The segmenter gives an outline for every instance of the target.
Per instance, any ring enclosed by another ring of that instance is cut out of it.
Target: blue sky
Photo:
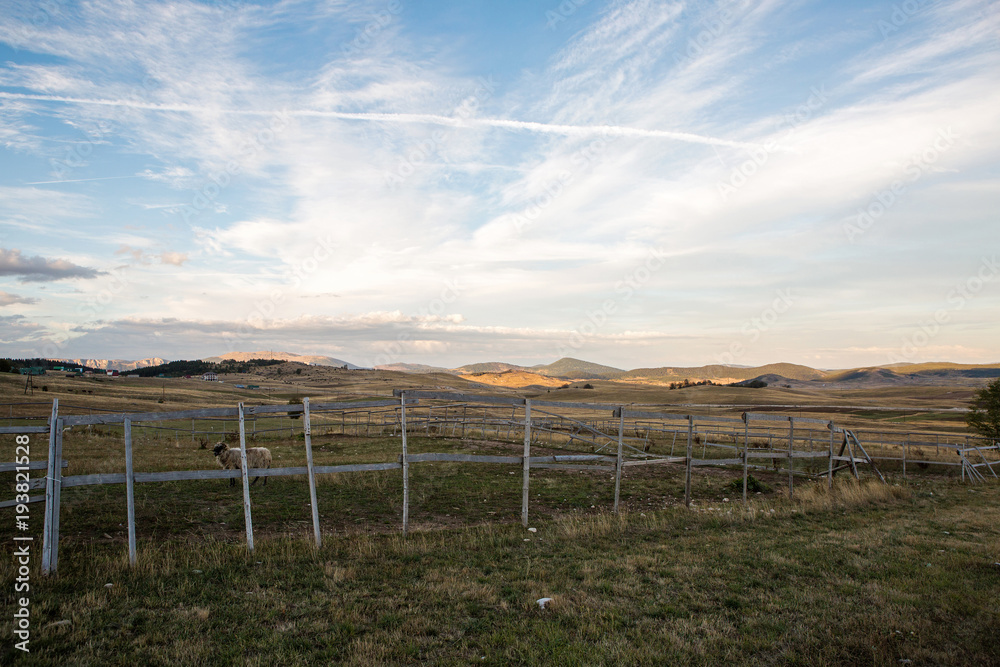
[[[621,367],[789,361],[827,368],[934,360],[996,363],[1000,300],[1000,5],[980,1],[867,3],[751,2],[317,2],[48,1],[7,3],[0,24],[0,350],[3,356],[179,359],[261,349],[332,355],[362,365],[407,362],[451,366],[489,359],[531,364],[572,356]]]

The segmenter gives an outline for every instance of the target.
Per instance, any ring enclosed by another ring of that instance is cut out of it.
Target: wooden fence
[[[521,520],[528,525],[530,473],[531,468],[614,472],[614,512],[618,512],[623,468],[678,463],[685,465],[685,504],[690,506],[692,469],[699,466],[740,466],[743,477],[743,502],[747,500],[748,471],[756,468],[787,469],[789,498],[794,494],[794,476],[825,477],[830,485],[836,472],[847,469],[858,478],[858,465],[867,466],[882,479],[882,473],[855,433],[826,420],[747,412],[738,418],[636,410],[623,406],[472,395],[449,392],[396,390],[393,399],[311,404],[307,397],[301,404],[244,406],[166,412],[60,415],[58,400],[53,400],[46,425],[27,423],[0,427],[0,434],[48,434],[48,459],[23,466],[0,464],[0,472],[46,469],[46,477],[30,479],[30,489],[45,489],[44,496],[29,497],[28,502],[45,502],[42,566],[43,574],[56,573],[58,561],[59,515],[62,488],[89,485],[126,484],[129,560],[136,562],[135,483],[241,478],[247,549],[255,549],[249,477],[306,475],[309,485],[312,526],[317,547],[322,543],[315,480],[317,474],[401,470],[403,483],[402,530],[405,535],[409,527],[410,464],[432,462],[488,463],[518,465],[522,472]],[[204,470],[136,472],[133,466],[133,429],[167,421],[229,419],[237,428],[242,463],[241,470]],[[359,415],[367,411],[367,419],[354,418],[355,435],[373,433],[372,414],[381,415],[374,423],[379,436],[389,428],[400,437],[401,452],[396,462],[314,466],[312,446],[313,423],[339,414],[342,433],[349,427],[345,415]],[[121,425],[125,454],[125,472],[63,477],[62,434],[71,427]],[[278,416],[299,418],[307,466],[260,469],[247,469],[247,419]],[[426,435],[448,435],[449,428],[453,437],[471,437],[477,429],[483,438],[523,438],[522,456],[409,452],[408,437],[423,430]],[[942,443],[938,436],[935,447],[956,452],[958,461],[927,461],[935,465],[961,465],[963,480],[984,481],[983,467],[996,479],[998,445],[984,442]],[[586,446],[591,452],[532,456],[532,444],[549,447]],[[650,453],[651,441],[671,437],[670,452]],[[913,444],[904,440],[902,462],[905,476],[906,449]],[[21,501],[5,501],[0,506],[17,506]],[[674,455],[679,439],[684,455]]]

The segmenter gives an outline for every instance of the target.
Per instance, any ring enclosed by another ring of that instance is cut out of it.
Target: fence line
[[[0,427],[0,433],[48,433],[48,460],[25,466],[0,463],[0,472],[47,469],[46,477],[29,480],[29,489],[45,488],[45,495],[29,498],[26,502],[45,501],[42,569],[45,574],[57,572],[61,489],[70,486],[126,484],[129,562],[136,563],[135,484],[168,481],[241,478],[247,550],[255,550],[249,477],[307,476],[315,545],[322,545],[315,480],[318,474],[392,470],[401,469],[403,485],[402,530],[405,535],[409,529],[410,463],[435,462],[511,464],[522,466],[521,524],[527,527],[531,468],[614,472],[614,513],[619,511],[622,471],[625,467],[684,463],[685,504],[690,507],[692,469],[701,466],[742,466],[743,500],[747,500],[748,470],[762,468],[750,461],[771,459],[773,469],[787,468],[789,497],[793,497],[795,476],[826,477],[830,486],[836,471],[847,469],[858,478],[858,464],[868,465],[881,478],[875,460],[899,460],[870,456],[855,433],[826,420],[748,412],[737,418],[636,410],[622,406],[471,395],[452,392],[395,390],[393,399],[369,401],[310,404],[308,397],[300,404],[226,407],[166,412],[60,415],[58,399],[53,400],[47,427],[29,425]],[[241,470],[204,470],[136,472],[133,466],[134,428],[158,428],[152,424],[186,419],[233,419],[238,426]],[[346,414],[353,414],[355,434],[371,433],[372,409],[380,409],[379,435],[391,422],[394,437],[398,426],[401,443],[399,461],[325,466],[313,464],[312,425],[340,415],[341,432],[346,435]],[[67,463],[62,457],[63,432],[75,426],[122,425],[125,454],[125,472],[61,477]],[[247,464],[247,416],[301,418],[307,466],[251,470]],[[485,439],[494,425],[497,439],[523,433],[523,456],[504,456],[440,453],[410,454],[407,437],[423,426],[427,435],[445,433],[449,424],[454,437],[460,424],[462,438],[478,424]],[[935,448],[955,451],[959,462],[927,461],[928,465],[961,465],[963,481],[985,482],[984,466],[994,478],[999,478],[993,466],[1000,465],[1000,444],[982,445],[966,436],[964,444],[943,442],[935,435]],[[594,447],[594,453],[532,456],[530,447],[547,435],[549,445],[585,443]],[[649,454],[652,433],[672,434],[670,455]],[[610,418],[560,415],[573,410],[609,414]],[[684,457],[672,455],[679,435],[686,435]],[[903,477],[908,459],[907,449],[915,443],[903,439]],[[599,453],[611,444],[617,445],[614,457]],[[702,445],[701,457],[696,457],[695,444]],[[820,468],[812,465],[812,460],[827,462]],[[448,401],[443,405],[420,401]],[[20,504],[7,501],[0,508]],[[788,424],[783,436],[779,424]],[[633,435],[625,436],[630,423]]]

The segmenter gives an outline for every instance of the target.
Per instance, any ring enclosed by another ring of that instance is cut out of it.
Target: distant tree
[[[969,427],[983,436],[996,440],[1000,440],[1000,377],[991,382],[984,388],[978,391],[972,403],[972,409],[967,415],[966,420]]]

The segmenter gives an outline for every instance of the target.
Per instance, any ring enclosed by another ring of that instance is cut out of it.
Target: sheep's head
[[[228,446],[223,442],[219,442],[221,443],[216,444],[213,450],[213,454],[217,457],[223,452],[227,450]]]

